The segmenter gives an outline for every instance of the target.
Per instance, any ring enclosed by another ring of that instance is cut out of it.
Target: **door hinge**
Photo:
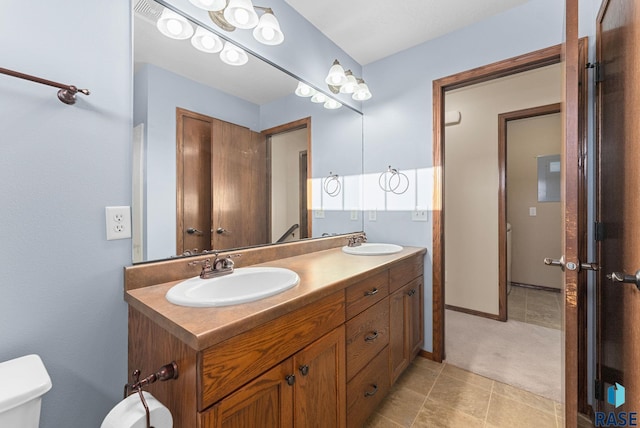
[[[603,241],[605,238],[605,230],[604,223],[600,222],[594,222],[594,240],[597,241]]]
[[[588,63],[586,64],[586,68],[590,69],[594,69],[594,81],[595,83],[599,83],[603,81],[604,79],[604,72],[602,64],[598,62],[594,62],[596,63]]]
[[[604,399],[604,383],[599,379],[595,379],[594,382],[594,398],[599,401],[605,400]]]

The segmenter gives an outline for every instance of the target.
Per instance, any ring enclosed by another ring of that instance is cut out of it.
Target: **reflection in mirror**
[[[218,55],[195,49],[189,39],[172,39],[162,35],[155,25],[165,7],[150,0],[134,0],[134,64],[133,219],[133,263],[201,253],[210,250],[226,250],[363,230],[362,213],[362,115],[348,108],[328,110],[294,94],[299,80],[250,54],[244,66],[233,66],[221,61]],[[211,23],[197,22],[187,17],[195,35],[198,27],[218,31]]]

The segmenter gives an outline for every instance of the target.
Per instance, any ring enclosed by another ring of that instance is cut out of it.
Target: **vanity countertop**
[[[295,287],[276,295],[252,302],[231,306],[202,308],[178,306],[167,301],[165,295],[169,289],[180,281],[173,281],[131,290],[125,291],[125,301],[132,307],[145,315],[197,351],[201,350],[330,295],[343,290],[350,285],[376,273],[389,268],[399,261],[417,254],[425,254],[425,248],[405,247],[398,253],[388,255],[370,256],[349,255],[342,252],[341,248],[335,248],[272,261],[256,265],[288,268],[296,272],[300,278],[300,283]]]

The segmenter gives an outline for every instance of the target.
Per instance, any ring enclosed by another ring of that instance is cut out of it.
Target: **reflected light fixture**
[[[324,107],[327,109],[337,109],[341,107],[342,105],[341,103],[333,99],[329,98],[328,98],[326,102],[324,103]]]
[[[324,103],[327,101],[328,97],[324,94],[320,92],[316,92],[311,98],[311,102],[318,103]]]
[[[195,6],[208,11],[220,11],[226,7],[227,1],[225,0],[188,0]]]
[[[157,27],[160,32],[169,38],[181,40],[189,38],[194,34],[194,30],[190,23],[182,16],[166,8],[165,8],[162,13],[156,24]]]
[[[302,97],[310,97],[316,94],[317,91],[309,86],[302,82],[299,82],[295,91],[295,95]]]
[[[191,39],[191,44],[197,49],[203,52],[210,53],[215,53],[220,52],[223,48],[223,43],[219,36],[201,27],[197,27],[195,33]]]
[[[220,53],[220,59],[227,64],[236,66],[245,65],[248,61],[248,56],[246,52],[242,49],[234,45],[229,42],[225,42],[223,50]]]
[[[369,99],[373,96],[367,85],[362,78],[355,77],[350,69],[345,71],[336,58],[333,63],[325,79],[331,92],[335,94],[341,93],[346,94],[352,94],[352,99],[359,101],[364,101]]]
[[[255,39],[261,43],[268,45],[276,45],[281,44],[284,40],[284,35],[276,18],[271,8],[253,5],[251,0],[189,0],[195,5],[209,11],[209,15],[212,21],[223,30],[231,32],[237,28],[244,29],[253,29],[253,35]],[[211,2],[213,6],[205,7],[199,3]],[[259,17],[256,10],[262,11],[263,15]],[[225,4],[220,7],[221,2]]]

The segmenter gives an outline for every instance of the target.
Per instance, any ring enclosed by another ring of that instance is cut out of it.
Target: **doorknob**
[[[595,262],[585,263],[580,262],[576,263],[572,262],[565,262],[564,255],[560,259],[556,260],[551,258],[545,258],[544,261],[545,265],[552,266],[559,266],[564,271],[565,268],[571,271],[591,270],[596,271],[600,269],[599,265]]]
[[[550,258],[545,258],[544,260],[544,264],[548,266],[557,266],[561,268],[564,271],[565,268],[564,255],[559,259],[558,260]]]
[[[195,228],[191,227],[189,227],[186,231],[187,233],[191,235],[195,234],[200,236],[201,235],[203,234],[202,231],[199,230]]]
[[[640,269],[636,271],[635,275],[627,275],[621,272],[613,272],[606,275],[607,279],[608,279],[615,283],[630,283],[635,284],[640,291]]]

